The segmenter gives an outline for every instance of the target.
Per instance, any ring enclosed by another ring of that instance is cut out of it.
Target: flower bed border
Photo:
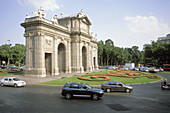
[[[134,72],[127,70],[117,70],[115,71],[111,71],[105,74],[91,74],[81,75],[78,77],[77,78],[81,80],[92,81],[104,81],[109,80],[111,79],[107,76],[113,76],[122,77],[131,78],[135,78],[146,77],[151,79],[156,78],[157,78],[159,77],[155,74],[146,74],[142,72]],[[92,76],[91,79],[87,78],[83,78],[86,76]],[[97,79],[99,78],[104,78],[102,79]]]

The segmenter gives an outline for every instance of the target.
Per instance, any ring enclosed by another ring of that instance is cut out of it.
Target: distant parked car
[[[113,69],[113,66],[107,66],[107,69]]]
[[[160,73],[161,72],[165,70],[163,68],[159,68]]]
[[[149,68],[149,72],[152,73],[156,73],[160,71],[159,69],[153,68]]]
[[[136,67],[132,70],[139,71],[139,67]]]
[[[2,65],[1,68],[2,69],[6,69],[8,67],[6,65]]]
[[[15,65],[11,65],[7,68],[12,69],[18,69]]]
[[[142,69],[141,67],[141,71],[145,72],[149,72],[149,69],[147,67],[143,67]]]
[[[130,70],[128,68],[124,67],[119,69],[126,70]]]
[[[118,81],[109,81],[106,83],[102,83],[101,85],[101,89],[106,92],[117,91],[124,91],[128,93],[134,90],[133,89],[131,86],[124,85],[123,83],[122,83]]]
[[[118,69],[118,67],[117,66],[113,66],[113,69]]]
[[[2,87],[5,86],[15,86],[13,87],[25,86],[26,84],[26,82],[19,79],[15,77],[7,77],[2,79],[1,78],[0,83]]]
[[[102,91],[104,90],[92,88],[89,86],[83,83],[71,82],[69,82],[65,84],[62,89],[61,95],[64,96],[65,96],[66,99],[70,99],[74,96],[83,96],[87,97],[88,96],[92,98],[93,100],[97,100],[98,98],[103,96],[104,92]]]
[[[22,66],[18,69],[24,70],[25,68],[25,64],[24,66]]]

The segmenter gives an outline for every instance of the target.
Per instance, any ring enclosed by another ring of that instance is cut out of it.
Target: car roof
[[[8,78],[17,78],[15,77],[5,77]],[[5,79],[5,78],[4,77],[4,79]]]
[[[84,84],[86,83],[76,82],[68,82],[65,84]]]
[[[108,83],[113,82],[121,83],[122,82],[116,81],[108,81]]]

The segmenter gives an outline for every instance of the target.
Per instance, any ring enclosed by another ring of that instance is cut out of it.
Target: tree
[[[98,53],[99,65],[103,65],[103,52],[104,46],[104,42],[102,40],[98,42]]]
[[[10,64],[10,60],[12,57],[12,55],[11,44],[5,44],[6,45],[2,45],[0,48],[0,50],[1,60],[3,58],[7,59],[7,64]]]
[[[113,47],[114,49],[114,44],[112,40],[110,39],[109,39],[105,41],[104,49],[106,54],[106,56],[107,60],[106,58],[107,66],[109,64],[109,60],[110,60],[112,54],[111,54]]]
[[[21,44],[22,45],[18,44],[15,44],[14,48],[13,46],[12,48],[13,58],[15,62],[18,61],[19,62],[19,66],[20,68],[20,63],[23,62],[24,62],[25,58],[25,46]]]

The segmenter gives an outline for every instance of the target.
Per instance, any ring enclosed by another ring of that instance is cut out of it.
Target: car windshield
[[[89,89],[91,89],[91,87],[87,85],[84,85]]]
[[[17,78],[13,78],[14,81],[19,81],[21,80]]]

